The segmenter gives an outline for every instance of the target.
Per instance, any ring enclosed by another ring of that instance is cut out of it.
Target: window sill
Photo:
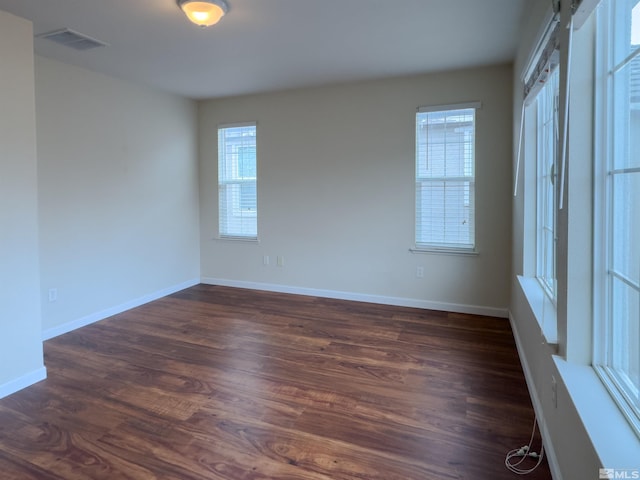
[[[518,281],[527,301],[540,328],[547,344],[557,346],[558,345],[557,330],[557,322],[556,307],[549,298],[536,278],[518,276]]]
[[[260,242],[258,238],[239,237],[227,236],[221,236],[212,238],[212,240],[217,241],[229,242],[238,243],[259,244]]]
[[[639,469],[640,449],[640,440],[612,398],[595,371],[592,366],[570,363],[557,356],[553,356],[554,363],[568,391],[570,397],[600,461],[604,468],[627,469]]]
[[[433,254],[450,255],[473,256],[478,256],[479,252],[473,249],[467,249],[449,248],[443,247],[419,248],[415,247],[409,249],[410,252],[416,254]]]

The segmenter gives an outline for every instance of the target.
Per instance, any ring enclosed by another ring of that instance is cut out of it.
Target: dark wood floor
[[[45,342],[48,379],[0,401],[0,479],[35,479],[244,479],[248,480],[373,479],[518,479],[504,467],[505,452],[528,443],[534,415],[507,320],[200,285]],[[527,479],[551,479],[546,462]]]

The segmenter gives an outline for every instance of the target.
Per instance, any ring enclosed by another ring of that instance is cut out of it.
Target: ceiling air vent
[[[69,29],[65,28],[38,35],[36,37],[50,40],[59,44],[65,46],[78,50],[87,50],[99,47],[109,46],[108,44]]]

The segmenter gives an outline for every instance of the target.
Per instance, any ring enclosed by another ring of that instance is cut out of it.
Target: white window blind
[[[257,239],[257,168],[256,123],[243,124],[225,125],[218,127],[218,181],[219,203],[219,236],[225,238]]]
[[[480,103],[419,108],[416,117],[416,176],[415,241],[417,249],[432,250],[474,250],[475,246],[475,113]]]

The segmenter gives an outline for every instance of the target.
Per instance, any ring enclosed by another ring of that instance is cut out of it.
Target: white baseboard
[[[47,375],[46,368],[43,366],[18,378],[12,380],[4,384],[0,385],[0,399],[10,395],[16,392],[32,385],[42,380],[46,379]]]
[[[519,356],[534,409],[544,445],[545,454],[552,476],[553,480],[563,480],[553,445],[543,413],[542,406],[528,362],[526,358],[521,340],[512,315],[509,312],[509,319],[516,344]]]
[[[216,285],[284,293],[363,302],[442,311],[508,318],[508,309],[482,306],[447,303],[400,297],[393,297],[349,292],[301,287],[297,287],[285,285],[243,281],[206,277],[202,277],[201,283],[212,285]]]
[[[199,279],[193,279],[149,294],[148,294],[116,306],[108,308],[66,323],[47,329],[42,332],[42,337],[44,341],[93,323],[142,305],[200,283]]]

